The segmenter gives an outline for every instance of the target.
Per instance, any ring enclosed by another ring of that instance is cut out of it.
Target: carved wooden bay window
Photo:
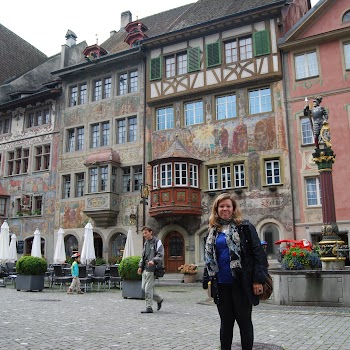
[[[200,167],[201,161],[188,152],[176,136],[176,138],[170,149],[157,159],[154,160],[149,163],[152,167],[152,180],[150,216],[157,217],[168,215],[202,215],[200,188],[199,189],[200,179]]]

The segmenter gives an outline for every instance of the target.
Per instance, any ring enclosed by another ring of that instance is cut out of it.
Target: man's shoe
[[[73,294],[73,291],[70,289],[68,289],[67,294]]]
[[[163,300],[161,300],[161,301],[157,303],[157,310],[159,311],[160,310],[162,306]]]
[[[150,308],[146,308],[146,310],[145,311],[141,311],[141,313],[153,313],[153,310]]]
[[[81,290],[80,290],[76,293],[79,294],[83,294],[85,293]]]

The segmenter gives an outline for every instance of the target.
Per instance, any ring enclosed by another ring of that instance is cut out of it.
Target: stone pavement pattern
[[[144,300],[123,299],[120,290],[114,289],[97,292],[89,292],[84,295],[68,295],[63,291],[46,289],[42,292],[18,292],[10,286],[0,289],[0,349],[8,350],[25,349],[44,349],[105,350],[109,349],[142,350],[160,349],[165,350],[213,350],[219,348],[219,319],[215,305],[208,301],[206,294],[199,283],[190,285],[158,286],[158,291],[164,298],[163,308],[158,313],[154,304],[154,314],[140,314],[145,306]],[[293,307],[279,306],[264,303],[254,308],[253,315],[255,334],[255,350],[281,349],[290,350],[300,349],[321,350],[350,350],[350,308]],[[239,333],[236,325],[234,333],[234,342],[239,342]],[[241,349],[235,344],[232,349]]]

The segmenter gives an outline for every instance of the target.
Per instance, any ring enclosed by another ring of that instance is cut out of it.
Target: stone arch
[[[265,219],[258,223],[256,227],[260,240],[264,240],[268,243],[267,248],[267,254],[270,259],[272,258],[275,259],[277,258],[277,254],[279,250],[279,246],[275,245],[274,242],[281,239],[285,238],[283,225],[277,220],[272,218],[268,218],[270,219]]]

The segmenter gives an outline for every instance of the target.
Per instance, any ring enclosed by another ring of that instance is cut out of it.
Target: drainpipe
[[[147,62],[146,57],[140,45],[140,51],[142,55],[143,58],[144,80],[143,111],[143,180],[142,178],[143,184],[146,184],[146,168],[147,164],[146,159],[146,85],[147,87],[146,78],[146,73],[147,69],[146,64]],[[146,206],[145,202],[143,202],[142,207],[143,212],[142,213],[143,217],[142,222],[143,227],[146,223]]]
[[[286,83],[283,82],[282,87],[283,86],[284,101],[286,120],[286,129],[288,144],[289,166],[290,181],[291,195],[292,214],[293,226],[293,239],[296,240],[295,225],[295,212],[294,205],[295,201],[294,198],[293,181],[294,181],[291,162],[292,161],[291,144],[289,129],[288,109],[287,104],[287,92]],[[287,56],[288,55],[283,52],[282,53],[282,63],[283,81],[286,79],[284,78],[288,76],[287,68],[288,66]]]

